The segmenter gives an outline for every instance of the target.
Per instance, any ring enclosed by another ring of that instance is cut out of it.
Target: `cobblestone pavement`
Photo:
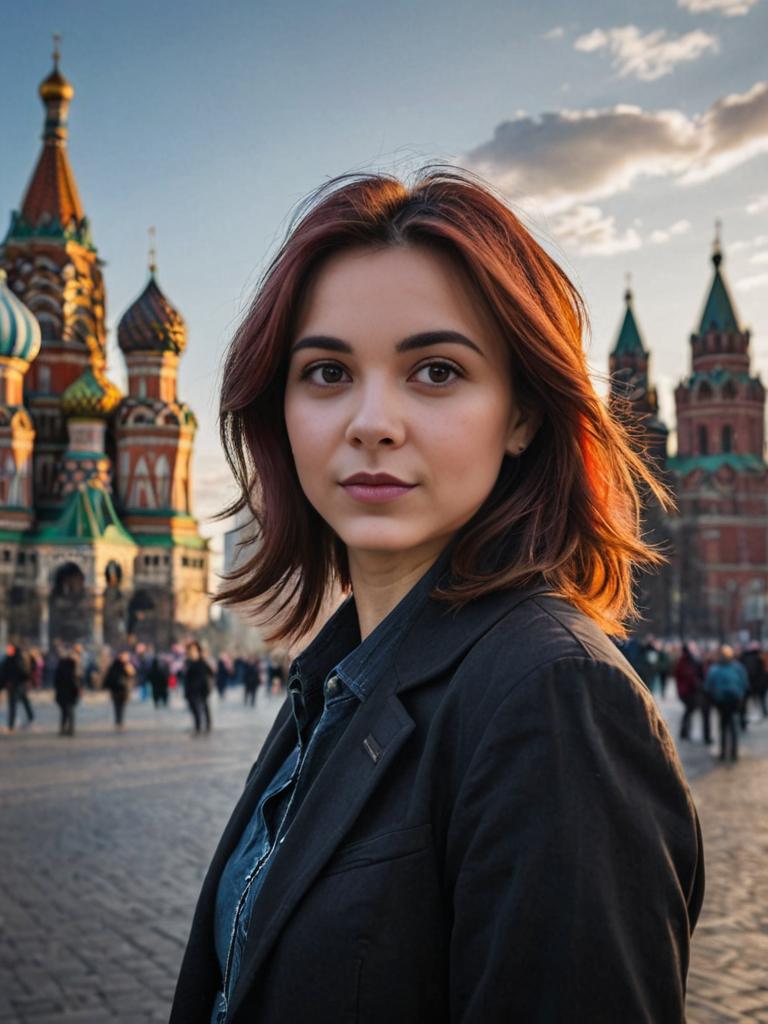
[[[244,708],[237,689],[222,702],[213,697],[214,729],[209,736],[191,737],[189,716],[177,694],[167,710],[134,700],[127,710],[125,730],[117,734],[104,695],[89,695],[78,710],[77,735],[72,739],[56,735],[56,708],[45,693],[33,696],[38,716],[32,728],[0,735],[0,1018],[1,1024],[97,1024],[166,1021],[195,898],[214,846],[280,702],[260,694],[257,708]],[[711,752],[695,739],[680,750],[702,819],[707,857],[708,888],[704,911],[695,936],[689,982],[689,1024],[768,1021],[768,822],[765,814],[768,785],[768,723],[752,723],[744,741],[742,759],[736,766],[717,766]],[[675,730],[679,713],[671,694],[661,705]]]

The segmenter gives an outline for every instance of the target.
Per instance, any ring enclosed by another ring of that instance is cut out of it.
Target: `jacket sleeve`
[[[690,935],[703,895],[703,870],[698,823],[673,745],[650,697],[617,666],[569,657],[534,672],[498,701],[461,784],[450,827],[446,869],[454,903],[450,959],[451,1021],[457,1024],[490,1024],[511,1021],[581,1024],[679,1024],[685,1020],[684,999]]]

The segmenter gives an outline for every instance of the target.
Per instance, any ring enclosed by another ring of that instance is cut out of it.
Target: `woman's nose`
[[[397,446],[403,443],[406,431],[398,400],[392,389],[378,385],[367,388],[361,392],[346,429],[346,440],[355,447],[374,448],[381,446]]]

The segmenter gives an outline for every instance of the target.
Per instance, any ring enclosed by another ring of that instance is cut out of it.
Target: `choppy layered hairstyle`
[[[583,302],[574,285],[499,196],[485,184],[461,169],[440,167],[420,171],[411,187],[388,175],[346,175],[323,186],[300,209],[232,341],[225,361],[220,407],[220,430],[224,451],[239,486],[240,496],[221,513],[221,518],[244,511],[254,524],[239,565],[227,576],[217,599],[227,605],[245,604],[271,624],[273,640],[299,636],[313,625],[332,585],[351,586],[345,547],[306,499],[299,482],[287,436],[283,407],[289,358],[297,316],[310,282],[328,256],[353,248],[419,246],[442,251],[455,261],[510,348],[515,399],[539,412],[542,422],[532,443],[520,458],[505,457],[495,486],[482,507],[460,531],[452,543],[450,577],[433,596],[458,606],[494,590],[544,581],[549,588],[588,614],[609,634],[624,635],[626,622],[634,616],[633,572],[657,566],[664,558],[642,538],[642,494],[652,494],[664,505],[669,503],[665,490],[595,390],[589,376],[583,342],[588,323]]]

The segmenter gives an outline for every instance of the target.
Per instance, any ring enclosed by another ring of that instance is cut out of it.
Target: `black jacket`
[[[256,902],[229,1020],[236,1024],[391,1024],[539,1022],[570,1024],[676,1024],[683,1021],[689,938],[704,896],[700,828],[672,741],[649,694],[611,642],[586,617],[558,599],[533,591],[505,591],[473,602],[455,615],[431,599],[402,642],[394,671],[357,710],[296,815]],[[171,1024],[208,1024],[220,977],[213,942],[213,909],[219,877],[262,791],[296,741],[288,702],[280,711],[215,853],[196,910],[171,1014]]]

